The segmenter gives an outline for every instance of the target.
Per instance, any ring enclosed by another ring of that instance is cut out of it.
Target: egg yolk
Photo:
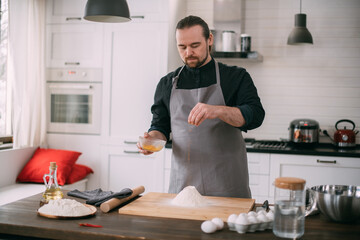
[[[156,147],[152,145],[145,145],[145,144],[141,147],[145,150],[155,152],[159,151],[164,147],[160,146]]]

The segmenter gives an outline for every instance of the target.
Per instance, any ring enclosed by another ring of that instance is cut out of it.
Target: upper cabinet
[[[46,68],[62,68],[66,67],[75,68],[101,68],[103,65],[103,24],[91,22],[83,19],[85,7],[87,0],[46,0],[46,22]]]
[[[46,50],[46,67],[51,68],[77,67],[88,68],[101,68],[103,61],[103,28],[102,24],[81,24],[55,24],[47,25],[46,32],[47,39],[46,42],[47,45]]]
[[[47,18],[46,16],[47,23],[53,24],[58,23],[92,23],[84,19],[85,5],[86,7],[87,0],[47,0],[46,4],[47,10]],[[168,10],[164,9],[169,5],[165,3],[169,0],[127,0],[128,5],[131,19],[136,22],[139,21],[163,22],[168,20]]]
[[[88,21],[83,19],[86,4],[87,0],[47,0],[46,3],[46,10],[47,14],[46,16],[46,20],[48,24],[63,23],[91,23]]]
[[[128,6],[129,6],[130,16],[133,22],[140,22],[144,21],[149,22],[167,22],[168,20],[168,0],[127,0]]]

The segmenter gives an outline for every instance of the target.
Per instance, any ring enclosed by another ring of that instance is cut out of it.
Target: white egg
[[[271,221],[274,220],[274,213],[271,211],[270,211],[266,214],[266,218],[267,216],[269,220],[270,218]]]
[[[251,223],[249,224],[254,224],[259,222],[257,218],[253,216],[249,216],[248,219],[248,221]]]
[[[257,217],[257,213],[253,211],[251,211],[247,214],[248,216]]]
[[[241,213],[237,218],[235,223],[237,224],[246,225],[250,224],[248,220],[248,218],[246,214],[245,215],[241,215]]]
[[[230,223],[235,223],[236,220],[238,216],[237,214],[232,214],[228,217],[227,222]]]
[[[216,231],[217,229],[217,225],[211,221],[210,220],[206,220],[208,221],[204,221],[201,225],[201,228],[203,232],[208,233],[212,233]]]
[[[222,219],[218,218],[213,218],[211,221],[216,224],[217,228],[217,230],[219,230],[223,229],[224,225],[224,223]]]
[[[265,210],[261,210],[257,212],[257,215],[264,214],[262,215],[266,215],[267,212]]]
[[[240,213],[239,216],[243,216],[248,217],[247,213]]]
[[[267,222],[270,220],[265,216],[267,215],[262,214],[258,214],[257,218],[259,222]]]

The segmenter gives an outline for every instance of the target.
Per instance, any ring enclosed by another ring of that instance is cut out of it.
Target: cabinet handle
[[[144,16],[138,15],[140,16],[131,16],[131,18],[133,18],[144,19],[146,17]]]
[[[81,17],[68,17],[67,16],[66,21],[76,20],[81,21]]]
[[[137,142],[136,141],[132,141],[124,140],[124,143],[127,144],[137,144]]]
[[[336,164],[337,161],[335,160],[330,161],[326,160],[323,160],[317,159],[317,163],[327,163]]]
[[[141,152],[137,151],[124,150],[124,153],[134,154],[138,154]]]
[[[65,65],[80,65],[80,62],[65,62]]]

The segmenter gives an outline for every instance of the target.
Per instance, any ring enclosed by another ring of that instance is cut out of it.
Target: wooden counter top
[[[0,240],[4,237],[10,238],[14,236],[24,236],[20,239],[37,239],[41,238],[50,239],[99,239],[103,240],[112,239],[151,239],[168,240],[177,239],[181,240],[192,239],[251,239],[255,240],[259,239],[277,239],[271,230],[252,233],[241,234],[228,230],[226,223],[223,230],[210,234],[203,233],[200,228],[202,221],[173,219],[124,215],[119,215],[116,209],[108,213],[102,213],[99,208],[94,217],[85,219],[67,220],[49,219],[37,215],[41,193],[0,207]],[[359,239],[360,233],[360,222],[353,224],[341,224],[328,221],[321,215],[307,217],[305,221],[305,233],[302,239],[330,240],[334,239]],[[80,227],[77,223],[89,223],[103,226],[103,228]],[[83,200],[77,198],[76,200],[83,202]]]

